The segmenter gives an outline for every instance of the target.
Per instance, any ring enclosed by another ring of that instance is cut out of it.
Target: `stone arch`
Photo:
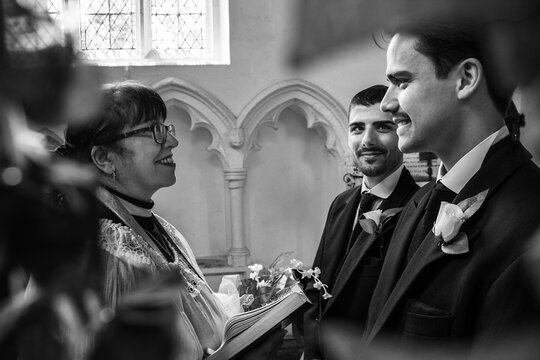
[[[236,121],[235,117],[227,107],[213,95],[200,87],[183,80],[170,77],[157,82],[152,86],[160,95],[167,106],[177,106],[182,108],[188,112],[191,120],[191,125],[190,130],[201,127],[210,132],[212,141],[207,150],[217,155],[221,161],[224,169],[229,168],[229,158],[225,147],[224,136],[233,128]]]
[[[277,130],[277,122],[282,111],[294,105],[301,109],[305,116],[308,128],[313,128],[325,141],[325,147],[330,153],[345,162],[348,156],[347,139],[347,115],[345,109],[330,95],[325,91],[317,86],[301,79],[292,79],[279,82],[262,91],[243,109],[238,118],[238,126],[244,129],[246,136],[246,150],[244,156],[244,162],[251,153],[258,151],[261,147],[258,143],[258,137],[259,131],[262,127],[269,126]]]

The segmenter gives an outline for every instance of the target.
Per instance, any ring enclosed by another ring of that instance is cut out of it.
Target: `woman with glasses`
[[[178,319],[180,338],[177,344],[180,359],[202,359],[207,349],[217,349],[221,343],[223,327],[226,317],[221,306],[206,282],[193,253],[183,236],[168,222],[152,212],[153,205],[152,196],[159,189],[173,185],[176,181],[173,149],[179,145],[173,125],[165,123],[167,112],[164,102],[155,91],[142,85],[130,82],[124,82],[104,86],[104,110],[101,116],[90,122],[69,127],[66,132],[66,145],[57,151],[94,165],[100,176],[100,186],[97,196],[104,206],[99,232],[99,245],[104,254],[103,293],[105,305],[114,309],[120,300],[136,288],[142,281],[165,272],[171,272],[181,277],[176,302],[179,310]]]

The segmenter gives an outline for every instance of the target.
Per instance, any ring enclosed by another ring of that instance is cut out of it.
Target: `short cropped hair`
[[[361,91],[356,94],[352,99],[350,103],[349,110],[349,115],[353,107],[358,106],[370,106],[375,105],[381,103],[388,89],[388,87],[384,85],[374,85]]]
[[[490,63],[488,60],[484,43],[487,39],[478,27],[468,23],[452,23],[448,22],[430,23],[423,22],[418,24],[394,31],[396,33],[401,33],[413,36],[417,39],[415,49],[432,61],[438,78],[446,78],[452,69],[460,62],[468,58],[475,58],[482,64],[486,81],[488,92],[496,108],[500,113],[504,114],[512,95],[514,87],[502,83],[494,73]]]

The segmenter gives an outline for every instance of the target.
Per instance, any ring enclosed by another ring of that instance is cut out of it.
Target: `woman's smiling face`
[[[115,179],[118,184],[122,186],[126,193],[137,198],[150,199],[155,192],[161,188],[173,185],[176,181],[175,171],[176,165],[172,157],[172,149],[178,146],[179,142],[172,133],[167,133],[167,138],[164,144],[159,144],[154,141],[151,129],[118,141],[118,147],[122,150],[111,153],[115,169]],[[124,132],[135,130],[147,127],[157,122],[162,122],[162,120],[155,120],[143,123],[131,128],[124,129]]]

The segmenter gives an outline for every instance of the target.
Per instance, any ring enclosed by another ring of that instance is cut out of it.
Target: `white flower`
[[[379,210],[368,211],[368,212],[363,213],[363,215],[366,219],[370,219],[378,226],[379,226],[382,212],[383,211],[379,209]]]
[[[442,202],[437,217],[433,231],[436,236],[440,236],[446,242],[453,239],[457,234],[462,224],[465,222],[466,218],[461,208],[457,205],[446,202]]]
[[[316,281],[313,285],[314,288],[320,290],[322,288],[322,284],[317,282]]]
[[[359,219],[359,224],[363,230],[369,234],[379,233],[386,222],[391,218],[400,212],[404,208],[396,208],[388,209],[384,211],[380,210],[375,210],[363,213],[363,218]]]
[[[242,295],[239,300],[240,300],[241,307],[242,306],[250,306],[254,301],[254,296],[251,294],[244,294],[246,295]]]
[[[263,269],[263,266],[260,264],[254,264],[247,267],[253,272],[257,273]]]
[[[293,259],[290,260],[291,266],[296,269],[302,268],[303,264],[302,262],[298,260],[293,258]]]
[[[286,268],[284,271],[284,275],[287,277],[292,277],[293,275],[292,269],[290,268]]]
[[[466,199],[457,204],[451,204],[446,202],[442,202],[433,229],[433,233],[439,240],[438,245],[444,253],[454,255],[467,253],[469,250],[467,234],[459,231],[464,222],[476,213],[480,208],[487,196],[489,188],[475,196]]]
[[[254,264],[247,267],[251,270],[250,276],[250,279],[255,279],[257,278],[259,273],[263,268],[264,267],[260,264]]]
[[[258,288],[262,287],[266,287],[270,286],[270,282],[266,280],[263,280],[259,282],[258,281],[257,286]]]

